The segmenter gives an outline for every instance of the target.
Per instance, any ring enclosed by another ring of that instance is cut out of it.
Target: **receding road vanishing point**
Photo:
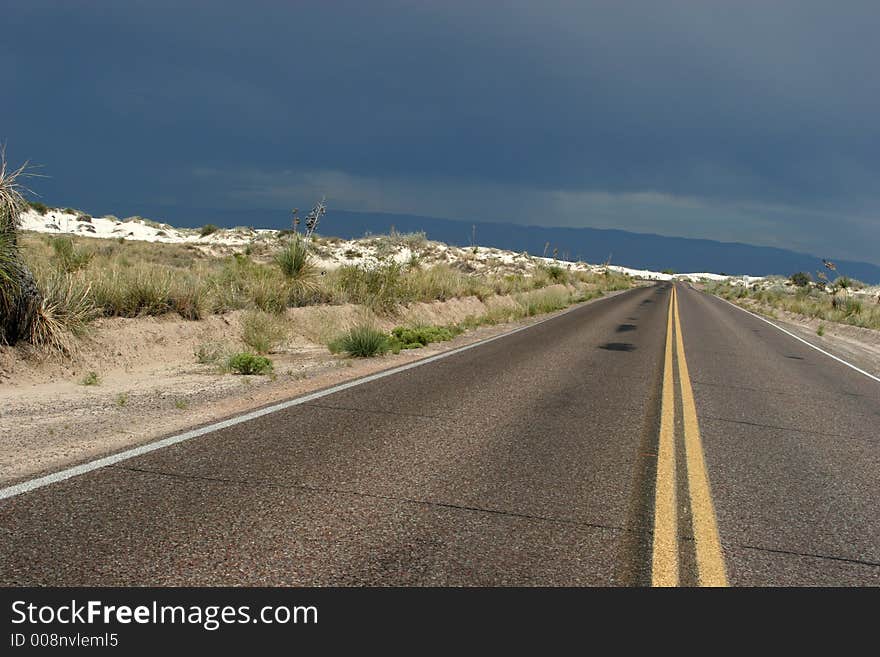
[[[107,464],[5,489],[0,505],[0,583],[7,585],[684,585],[880,585],[880,444],[880,383],[729,304],[685,285],[665,283],[630,291],[578,307],[521,331],[369,380]]]

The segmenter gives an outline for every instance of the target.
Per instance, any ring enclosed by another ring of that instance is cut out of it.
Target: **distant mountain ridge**
[[[571,258],[593,263],[605,262],[610,256],[613,264],[657,271],[724,273],[734,275],[788,275],[800,271],[808,272],[815,278],[816,271],[822,269],[821,257],[778,248],[712,240],[672,237],[610,229],[529,226],[509,223],[473,222],[415,215],[334,210],[331,203],[317,232],[347,239],[388,232],[393,225],[400,232],[425,231],[430,239],[460,246],[469,246],[474,225],[477,245],[495,247],[542,256],[549,241],[548,256],[555,247],[561,259],[565,253]],[[274,210],[218,211],[177,211],[178,217],[167,217],[175,225],[196,226],[206,222],[230,226],[246,224],[260,228],[289,229],[289,215]],[[839,273],[872,284],[880,284],[880,266],[870,263],[835,259]],[[144,216],[156,208],[144,207]]]
[[[705,272],[733,274],[768,275],[775,274],[787,276],[795,272],[804,271],[814,276],[817,270],[823,269],[821,257],[778,248],[700,239],[672,237],[610,229],[528,226],[506,223],[468,222],[411,215],[338,211],[328,212],[322,233],[348,238],[360,237],[368,232],[377,234],[386,233],[393,227],[400,232],[425,231],[430,239],[460,246],[469,246],[474,231],[476,244],[543,255],[548,241],[547,256],[557,249],[560,258],[566,253],[571,259],[597,263],[611,258],[612,263],[635,268],[659,271],[670,269],[680,272]],[[841,274],[872,284],[880,283],[880,266],[863,262],[834,260]]]

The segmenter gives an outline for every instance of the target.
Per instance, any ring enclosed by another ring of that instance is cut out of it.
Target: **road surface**
[[[880,384],[797,341],[759,319],[684,285],[658,284],[588,304],[521,331],[465,351],[20,494],[9,490],[0,502],[0,585],[880,585]]]

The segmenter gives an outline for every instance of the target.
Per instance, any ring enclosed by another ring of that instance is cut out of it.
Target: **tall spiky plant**
[[[28,206],[22,194],[23,189],[20,180],[27,170],[27,162],[15,169],[9,167],[6,157],[5,147],[0,146],[0,342],[11,344],[24,337],[29,337],[32,330],[35,314],[42,305],[43,299],[32,274],[21,257],[18,249],[17,236],[21,214]]]

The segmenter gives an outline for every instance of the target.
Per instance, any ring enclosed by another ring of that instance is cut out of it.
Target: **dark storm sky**
[[[765,244],[880,263],[880,4],[873,2],[748,1],[470,2],[54,2],[7,0],[2,6],[0,134],[14,163],[29,158],[48,176],[30,183],[46,202],[125,216],[145,208],[155,217],[184,223],[193,210],[290,209],[327,194],[331,208],[399,212],[475,220],[600,227]]]

